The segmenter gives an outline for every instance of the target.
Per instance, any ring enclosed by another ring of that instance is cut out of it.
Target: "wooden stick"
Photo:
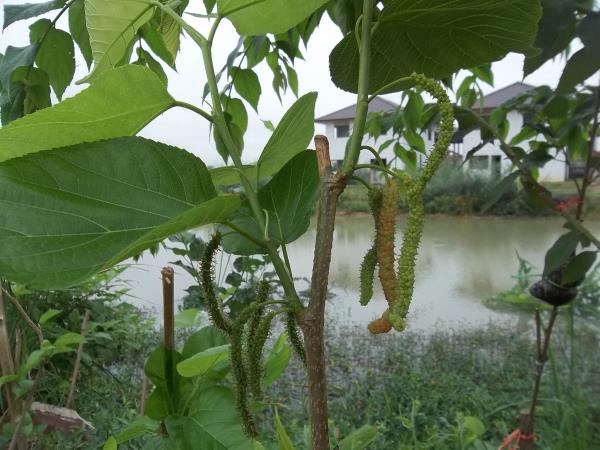
[[[4,376],[14,374],[15,371],[10,342],[7,329],[3,290],[0,285],[0,374]],[[5,395],[7,406],[11,413],[11,419],[14,421],[18,420],[20,413],[15,406],[12,391],[9,383],[4,386]]]
[[[83,353],[84,342],[82,341],[78,347],[76,358],[72,375],[70,388],[66,403],[66,408],[70,408],[72,404],[74,399],[77,381],[80,370],[82,353]],[[81,328],[81,334],[84,338],[87,335],[88,323],[90,315],[90,310],[86,309],[82,323]]]
[[[329,147],[329,143],[327,137],[323,135],[316,135],[314,139],[316,150],[319,173],[320,177],[324,177],[331,169],[332,165],[330,157]]]
[[[161,272],[162,276],[163,298],[164,337],[164,347],[170,350],[175,350],[174,314],[174,271],[172,267],[164,267]]]

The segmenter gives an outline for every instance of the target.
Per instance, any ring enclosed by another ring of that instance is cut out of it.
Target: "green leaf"
[[[129,65],[106,73],[91,86],[77,95],[49,108],[27,116],[0,129],[0,162],[31,153],[79,143],[135,134],[159,114],[173,106],[174,101],[158,78],[149,69],[134,65]]]
[[[563,285],[581,281],[594,264],[597,257],[597,252],[593,251],[584,251],[573,258],[568,264],[562,276],[562,280],[561,281]]]
[[[120,444],[145,435],[156,433],[160,427],[160,423],[145,416],[138,417],[124,429],[115,436],[116,442]]]
[[[275,174],[290,160],[299,153],[307,149],[314,134],[314,111],[317,94],[313,92],[300,97],[290,108],[283,117],[270,138],[262,152],[257,164],[259,168],[261,178]]]
[[[545,256],[544,275],[546,276],[566,262],[574,253],[579,243],[579,234],[574,230],[559,237],[557,241],[553,245],[547,252]]]
[[[108,438],[103,447],[103,450],[116,450],[118,449],[118,445],[116,439],[112,436]]]
[[[479,418],[472,416],[466,416],[462,418],[462,425],[465,431],[465,444],[469,445],[473,443],[481,436],[485,433],[485,427]]]
[[[4,20],[3,29],[7,28],[8,26],[17,21],[29,19],[46,13],[53,10],[58,9],[64,6],[67,0],[54,0],[42,3],[29,3],[8,5],[4,5]]]
[[[12,74],[13,89],[18,90],[22,88],[25,94],[22,100],[23,114],[29,114],[41,109],[51,106],[49,78],[45,72],[39,69],[30,67],[19,67]]]
[[[162,66],[150,53],[139,47],[136,49],[140,64],[144,65],[154,72],[166,87],[168,83],[168,78]]]
[[[576,21],[574,13],[576,3],[572,0],[541,0],[542,8],[542,14],[534,44],[535,47],[541,50],[538,54],[533,54],[529,55],[525,58],[523,70],[525,77],[538,69],[546,62],[554,57],[561,52],[566,49],[575,36],[576,25]]]
[[[423,154],[426,154],[425,143],[423,137],[410,129],[406,129],[403,134],[403,137],[413,150],[417,151]]]
[[[416,93],[411,93],[408,101],[403,111],[403,115],[406,125],[412,130],[416,130],[420,126],[421,120],[422,115],[424,110],[425,104],[420,94]]]
[[[232,75],[234,86],[239,95],[243,97],[256,111],[261,93],[261,86],[258,77],[254,71],[250,69],[241,69],[237,68],[233,70]]]
[[[378,20],[378,25],[372,37],[372,55],[369,94],[396,80],[417,72],[439,80],[462,68],[474,67],[500,59],[510,52],[530,53],[533,49],[532,45],[541,13],[539,0],[489,0],[481,3],[470,0],[425,0],[417,2],[410,0],[387,0]],[[334,83],[342,89],[357,93],[359,59],[356,35],[352,32],[344,37],[330,54],[330,70]]]
[[[276,34],[285,32],[297,25],[329,0],[304,0],[300,1],[278,0],[217,0],[218,11],[221,16],[225,16],[233,23],[239,34],[249,36],[260,35],[270,33]]]
[[[491,192],[482,208],[482,212],[486,212],[496,204],[510,189],[514,188],[516,181],[520,175],[520,171],[515,171],[505,177],[494,186]]]
[[[94,67],[92,72],[78,83],[92,82],[101,74],[118,65],[126,55],[130,44],[141,26],[153,17],[153,7],[150,0],[120,0],[116,2],[112,0],[85,0],[85,11],[87,27],[90,38],[90,44],[93,51]]]
[[[198,324],[201,317],[199,309],[191,308],[182,311],[176,315],[174,319],[175,327],[177,329],[194,327]]]
[[[8,46],[4,55],[0,62],[0,84],[4,90],[10,93],[11,85],[11,77],[13,72],[20,67],[29,67],[33,65],[37,48],[37,44],[33,44],[23,47],[16,47]]]
[[[181,361],[182,357],[180,353],[174,350],[170,350],[160,345],[150,354],[144,365],[144,372],[155,388],[152,394],[148,399],[146,411],[147,416],[154,420],[163,420],[169,414],[177,414],[188,401],[189,389],[191,385],[190,381],[180,376],[176,369],[176,365]]]
[[[361,450],[365,449],[378,438],[379,434],[377,427],[369,425],[365,425],[360,428],[352,432],[341,441],[339,445],[339,450]]]
[[[38,325],[42,326],[55,317],[63,313],[62,312],[61,310],[51,309],[43,313],[40,317],[38,321]]]
[[[40,42],[39,47],[35,61],[37,66],[48,74],[51,86],[60,101],[66,88],[72,81],[75,71],[74,46],[72,38],[67,32],[51,27],[44,34],[44,40]]]
[[[198,353],[203,352],[211,348],[226,345],[228,341],[220,330],[214,326],[208,326],[191,335],[187,340],[182,351],[183,358],[189,358]]]
[[[77,0],[71,4],[68,15],[69,30],[74,41],[76,42],[87,65],[88,69],[90,68],[93,61],[93,53],[90,43],[90,39],[86,24],[85,7],[85,1]]]
[[[277,408],[275,408],[275,420],[276,430],[278,445],[278,450],[296,450],[286,430],[281,421]]]
[[[79,145],[29,155],[24,158],[14,159],[0,163],[0,272],[8,279],[37,287],[51,288],[66,287],[82,281],[97,272],[135,255],[170,236],[201,225],[225,220],[240,205],[236,196],[217,196],[205,166],[197,157],[182,150],[144,139],[130,137]]]
[[[600,48],[594,49],[587,46],[572,55],[568,60],[557,87],[557,93],[567,93],[571,90],[578,84],[582,83],[596,73],[600,68]]]
[[[188,377],[202,376],[214,367],[219,363],[228,359],[230,352],[230,344],[220,346],[208,349],[182,361],[177,366],[177,371],[184,377],[190,378]]]
[[[253,443],[244,436],[231,390],[222,386],[211,386],[201,390],[190,410],[188,416],[172,416],[167,418],[165,422],[170,439],[178,450],[196,450],[201,442],[203,449],[236,450],[253,450]]]
[[[288,342],[288,338],[287,333],[283,332],[278,338],[270,352],[265,363],[264,377],[263,382],[264,386],[268,387],[276,381],[280,377],[287,367],[292,355],[292,349]]]
[[[268,233],[270,238],[278,242],[289,243],[297,239],[305,233],[309,226],[313,207],[318,196],[319,184],[319,178],[316,160],[316,155],[314,151],[304,151],[296,156],[277,173],[264,187],[259,190],[259,204],[268,212]],[[261,247],[236,233],[224,235],[223,246],[226,252],[243,255],[248,255],[264,252]],[[255,221],[248,204],[245,203],[229,220],[248,233],[258,238],[263,238],[264,232]],[[224,234],[230,230],[223,226]]]
[[[77,333],[69,332],[71,333],[66,333],[62,335],[57,338],[54,344],[56,348],[72,346],[73,345],[77,345],[85,341],[85,338],[81,335]]]

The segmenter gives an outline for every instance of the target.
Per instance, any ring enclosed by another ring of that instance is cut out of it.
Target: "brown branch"
[[[555,305],[551,312],[549,323],[547,327],[544,331],[543,344],[541,348],[538,346],[536,361],[536,368],[531,403],[528,411],[522,412],[520,428],[521,434],[527,436],[532,436],[534,432],[535,413],[539,397],[540,388],[545,364],[548,358],[549,345],[553,328],[558,315],[559,307]],[[534,439],[529,439],[522,442],[520,448],[522,450],[532,450],[536,447]],[[536,316],[536,323],[537,335],[539,335],[539,323]]]
[[[4,303],[3,289],[0,286],[0,374],[4,376],[14,374],[15,370],[11,347],[7,328],[6,315]],[[7,406],[7,411],[10,411],[10,416],[14,423],[19,418],[19,412],[15,406],[15,400],[9,383],[4,386],[4,390]]]
[[[163,326],[164,334],[164,347],[172,351],[175,347],[174,316],[174,271],[172,267],[164,267],[161,272],[162,276],[163,298],[163,314],[164,322]]]
[[[73,402],[77,383],[77,381],[80,370],[82,353],[83,353],[84,342],[82,341],[78,347],[77,353],[71,380],[70,388],[66,403],[66,408],[70,408]],[[89,317],[90,317],[90,310],[86,309],[82,323],[81,328],[81,334],[84,338],[87,334]]]
[[[599,126],[600,100],[600,85],[597,89],[596,100],[594,115],[588,146],[588,151],[586,159],[586,165],[579,198],[579,202],[577,208],[576,219],[580,221],[583,211],[583,207],[588,186],[591,184],[592,160],[595,148],[595,143]]]
[[[317,228],[310,293],[310,301],[299,322],[303,332],[305,341],[308,378],[308,387],[310,403],[311,439],[313,450],[329,450],[328,421],[326,367],[324,335],[324,320],[327,290],[337,203],[339,197],[345,186],[345,178],[331,171],[331,163],[329,159],[329,146],[326,136],[316,136],[315,143],[318,157],[319,171],[321,175],[320,194],[317,216]]]

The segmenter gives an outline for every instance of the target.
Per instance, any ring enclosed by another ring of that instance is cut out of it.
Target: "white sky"
[[[295,67],[298,73],[300,95],[312,91],[318,91],[316,116],[323,115],[354,103],[355,95],[337,89],[330,79],[328,67],[328,55],[341,38],[341,34],[326,15],[312,37],[304,54],[305,60],[297,60]],[[203,159],[207,165],[221,165],[222,161],[214,149],[207,122],[190,111],[179,109],[172,109],[156,119],[142,131],[143,136],[183,148],[194,153]],[[264,62],[256,70],[263,86],[258,115],[248,104],[249,124],[245,138],[244,161],[255,161],[270,134],[260,120],[270,120],[276,124],[295,98],[291,92],[282,97],[281,104],[271,87],[272,74]],[[200,105],[205,79],[200,52],[191,39],[185,37],[182,41],[181,52],[177,60],[178,73],[164,66],[169,76],[169,90],[176,99]],[[523,55],[511,54],[501,61],[494,63],[495,88],[483,85],[486,93],[517,81],[522,81],[522,69]],[[217,70],[224,64],[226,58],[237,42],[237,34],[229,22],[224,21],[219,29],[213,49]],[[28,26],[34,19],[15,23],[7,28],[0,37],[0,53],[9,45],[22,46],[28,44]],[[533,85],[547,84],[555,87],[565,61],[550,61],[524,80]],[[83,60],[78,53],[76,79],[82,78],[88,71]],[[202,31],[206,32],[206,21],[185,16],[186,20],[196,25]],[[187,12],[203,12],[200,8],[201,1],[195,0]],[[70,96],[81,90],[81,86],[69,87],[65,96]],[[17,0],[0,0],[0,5],[19,2]],[[67,29],[66,20],[60,19],[59,28]],[[386,96],[392,100],[399,101],[400,94]],[[323,128],[318,124],[315,132],[322,132]],[[3,14],[0,9],[0,24],[3,20]],[[51,18],[56,12],[46,15]]]

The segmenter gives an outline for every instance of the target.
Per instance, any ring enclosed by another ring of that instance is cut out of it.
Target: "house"
[[[355,115],[356,107],[353,105],[318,118],[316,122],[325,125],[325,133],[330,143],[330,154],[334,168],[343,160],[348,139],[350,135]],[[466,166],[470,170],[483,174],[496,176],[509,171],[513,165],[505,156],[496,142],[487,144],[477,151],[476,155],[472,156]],[[478,112],[485,116],[504,103],[534,88],[526,83],[517,82],[486,95],[478,106]],[[456,133],[449,151],[453,158],[462,160],[470,150],[480,144],[481,140],[480,130],[475,130],[463,135]],[[546,181],[565,181],[568,177],[568,166],[564,161],[552,160],[545,165],[540,171],[540,179]],[[510,111],[507,116],[509,124],[508,141],[520,131],[526,118],[520,112]],[[375,97],[369,105],[369,112],[392,112],[399,106],[393,102],[381,97]],[[435,125],[420,133],[427,149],[432,148],[437,137],[437,130]],[[385,161],[393,161],[393,167],[402,168],[404,164],[395,158],[393,146],[389,146],[379,153]],[[370,137],[364,143],[375,148],[392,137],[391,129],[376,140]],[[372,155],[368,152],[361,152],[359,164],[371,163]],[[418,154],[418,164],[422,165],[425,159],[423,155]]]

